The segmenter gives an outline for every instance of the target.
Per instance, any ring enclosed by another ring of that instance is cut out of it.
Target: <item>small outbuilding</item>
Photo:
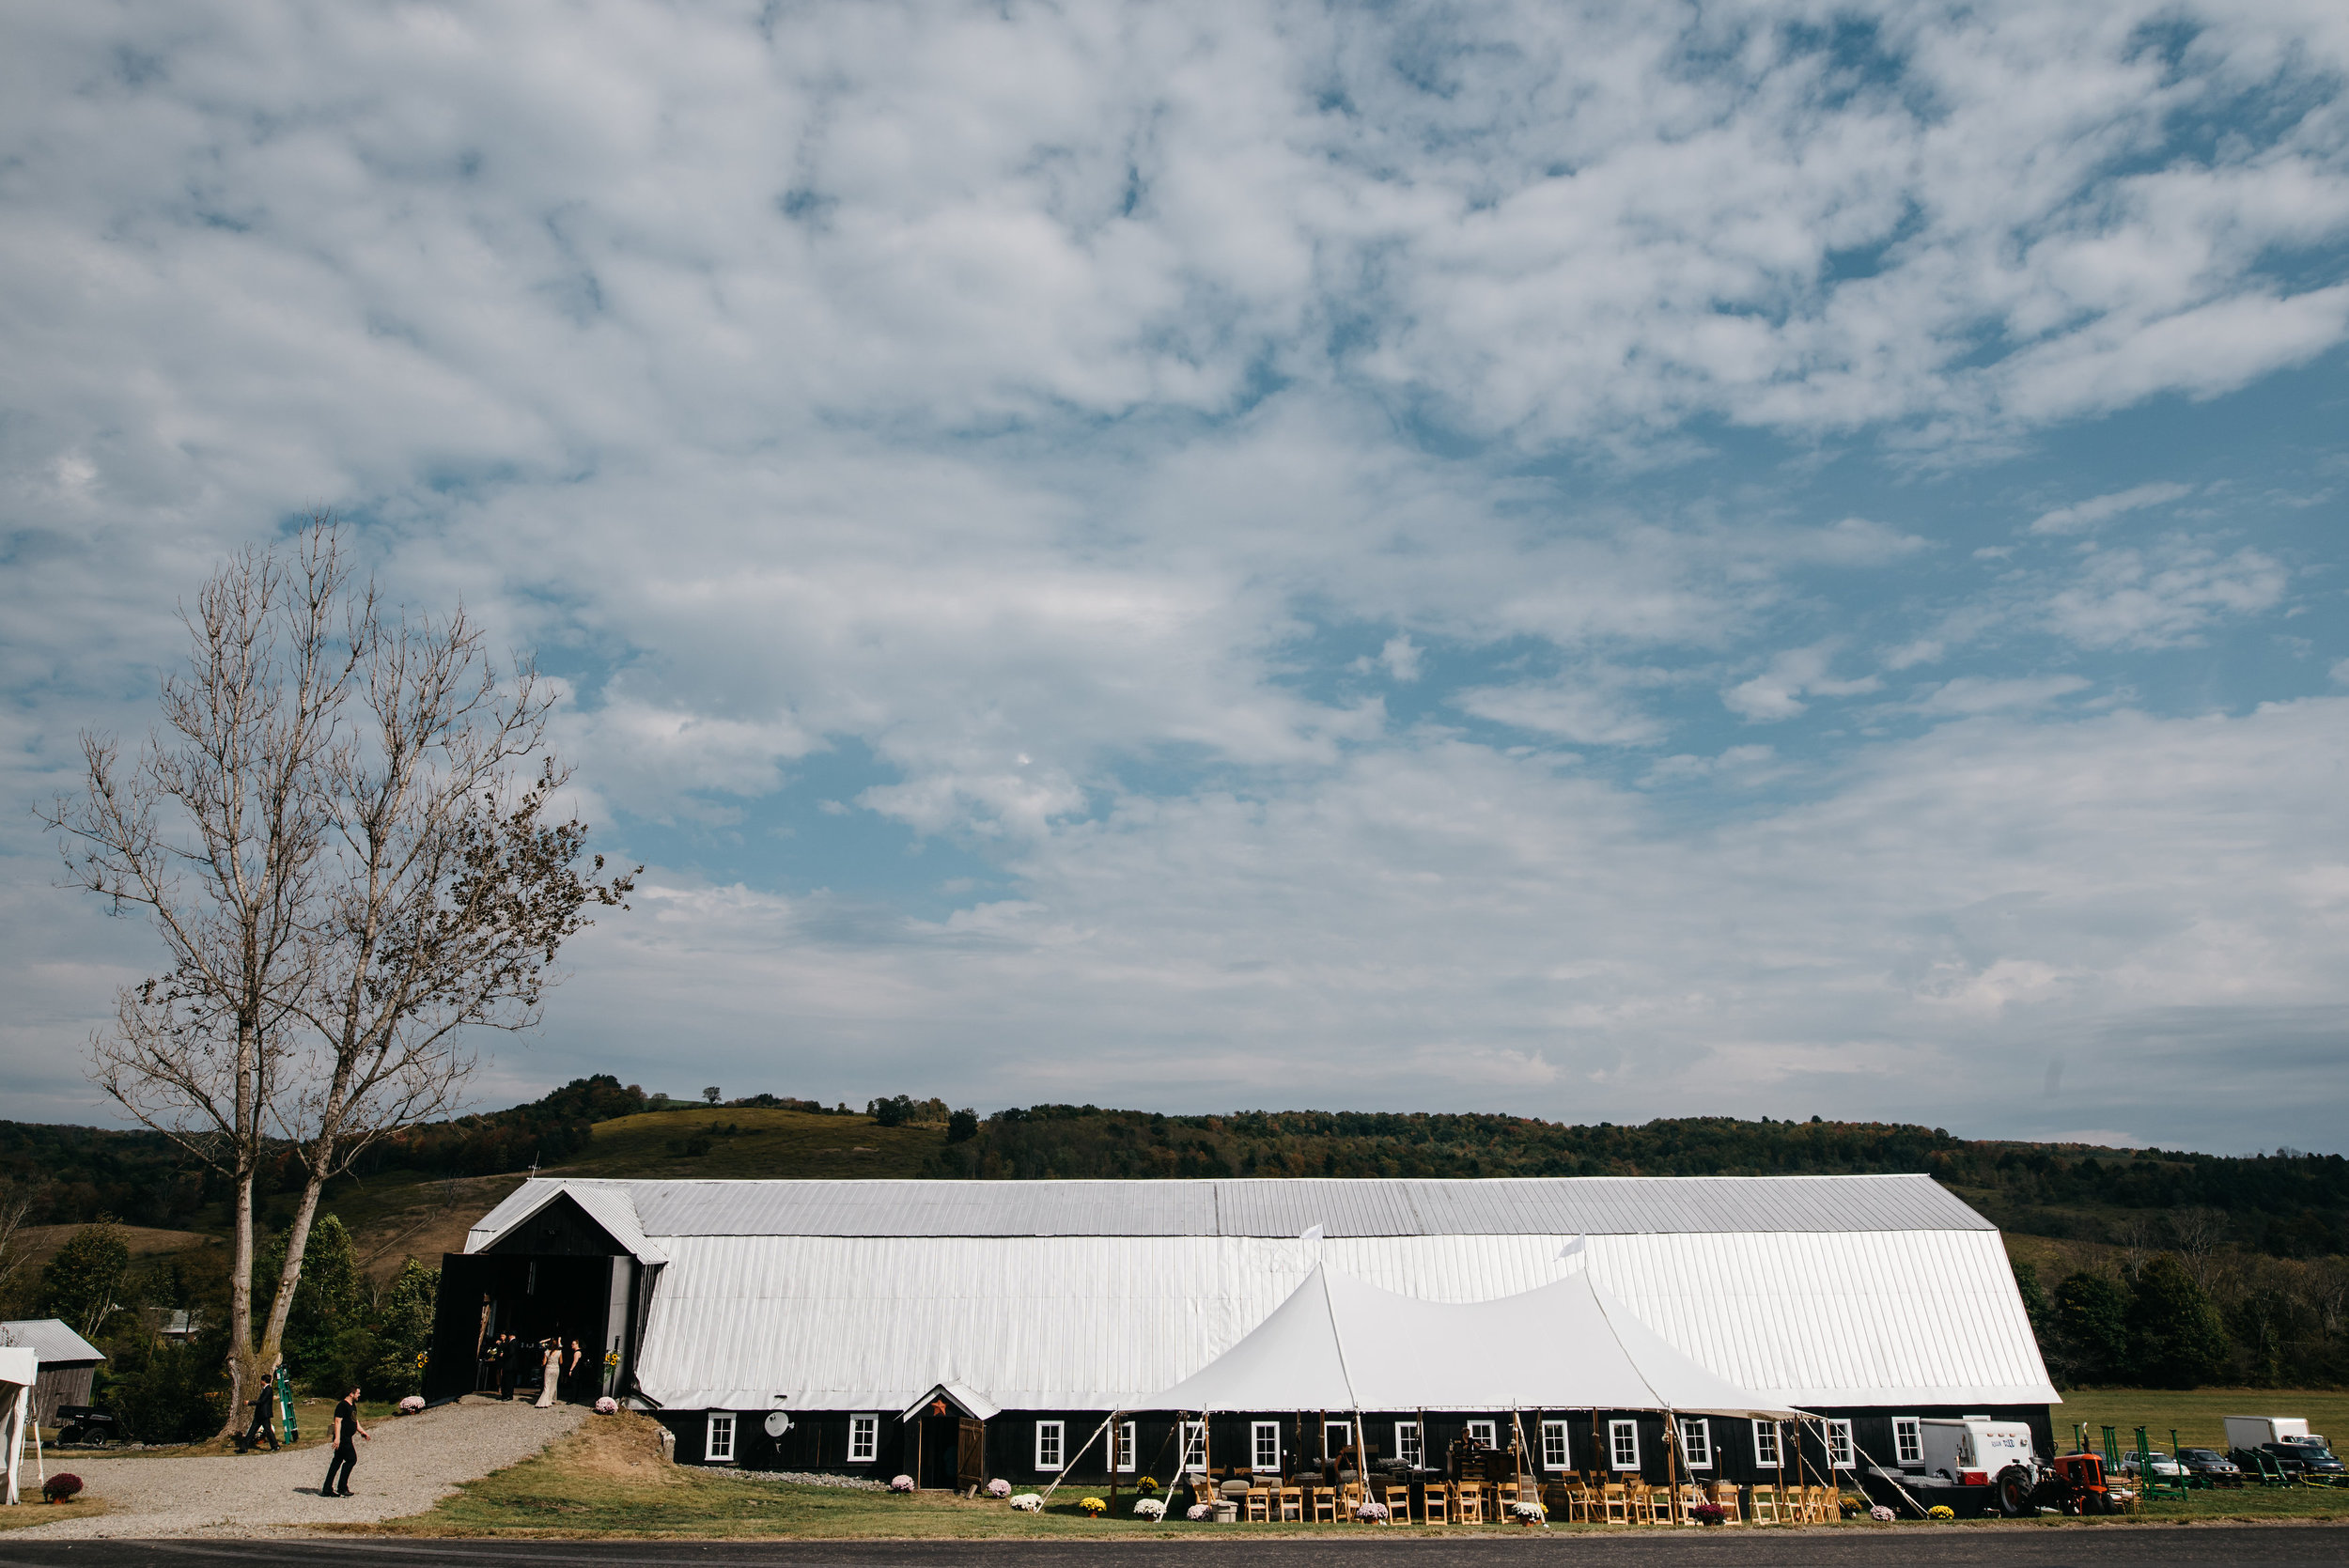
[[[60,1406],[90,1405],[95,1370],[106,1357],[62,1320],[53,1318],[0,1322],[0,1346],[19,1346],[33,1349],[39,1361],[39,1373],[32,1396],[33,1421],[39,1426],[55,1426],[55,1413]]]

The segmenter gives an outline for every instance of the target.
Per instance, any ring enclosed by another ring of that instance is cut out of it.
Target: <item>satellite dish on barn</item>
[[[780,1438],[792,1427],[790,1418],[783,1411],[774,1411],[766,1416],[764,1422],[764,1429],[769,1436]]]

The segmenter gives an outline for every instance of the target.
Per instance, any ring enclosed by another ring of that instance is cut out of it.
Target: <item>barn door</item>
[[[956,1489],[959,1491],[985,1484],[985,1422],[965,1417],[958,1421],[957,1449]]]

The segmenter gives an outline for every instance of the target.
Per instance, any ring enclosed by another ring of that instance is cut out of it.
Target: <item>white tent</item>
[[[1128,1403],[1128,1409],[1260,1411],[1584,1409],[1674,1411],[1772,1421],[1795,1421],[1797,1414],[1719,1377],[1669,1345],[1580,1271],[1529,1292],[1474,1303],[1434,1302],[1385,1291],[1323,1265],[1233,1348],[1173,1388]]]
[[[39,1358],[31,1346],[0,1346],[0,1442],[4,1442],[8,1462],[5,1483],[0,1484],[0,1503],[13,1505],[21,1501],[18,1476],[23,1449],[29,1432],[34,1445],[37,1477],[42,1481],[38,1435],[32,1428],[32,1394],[39,1376]]]

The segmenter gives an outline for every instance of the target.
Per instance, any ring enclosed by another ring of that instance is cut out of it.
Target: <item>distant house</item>
[[[61,1405],[85,1405],[90,1403],[94,1372],[104,1354],[59,1319],[0,1321],[0,1343],[33,1348],[40,1360],[39,1373],[34,1394],[35,1424],[55,1425],[54,1411]]]

